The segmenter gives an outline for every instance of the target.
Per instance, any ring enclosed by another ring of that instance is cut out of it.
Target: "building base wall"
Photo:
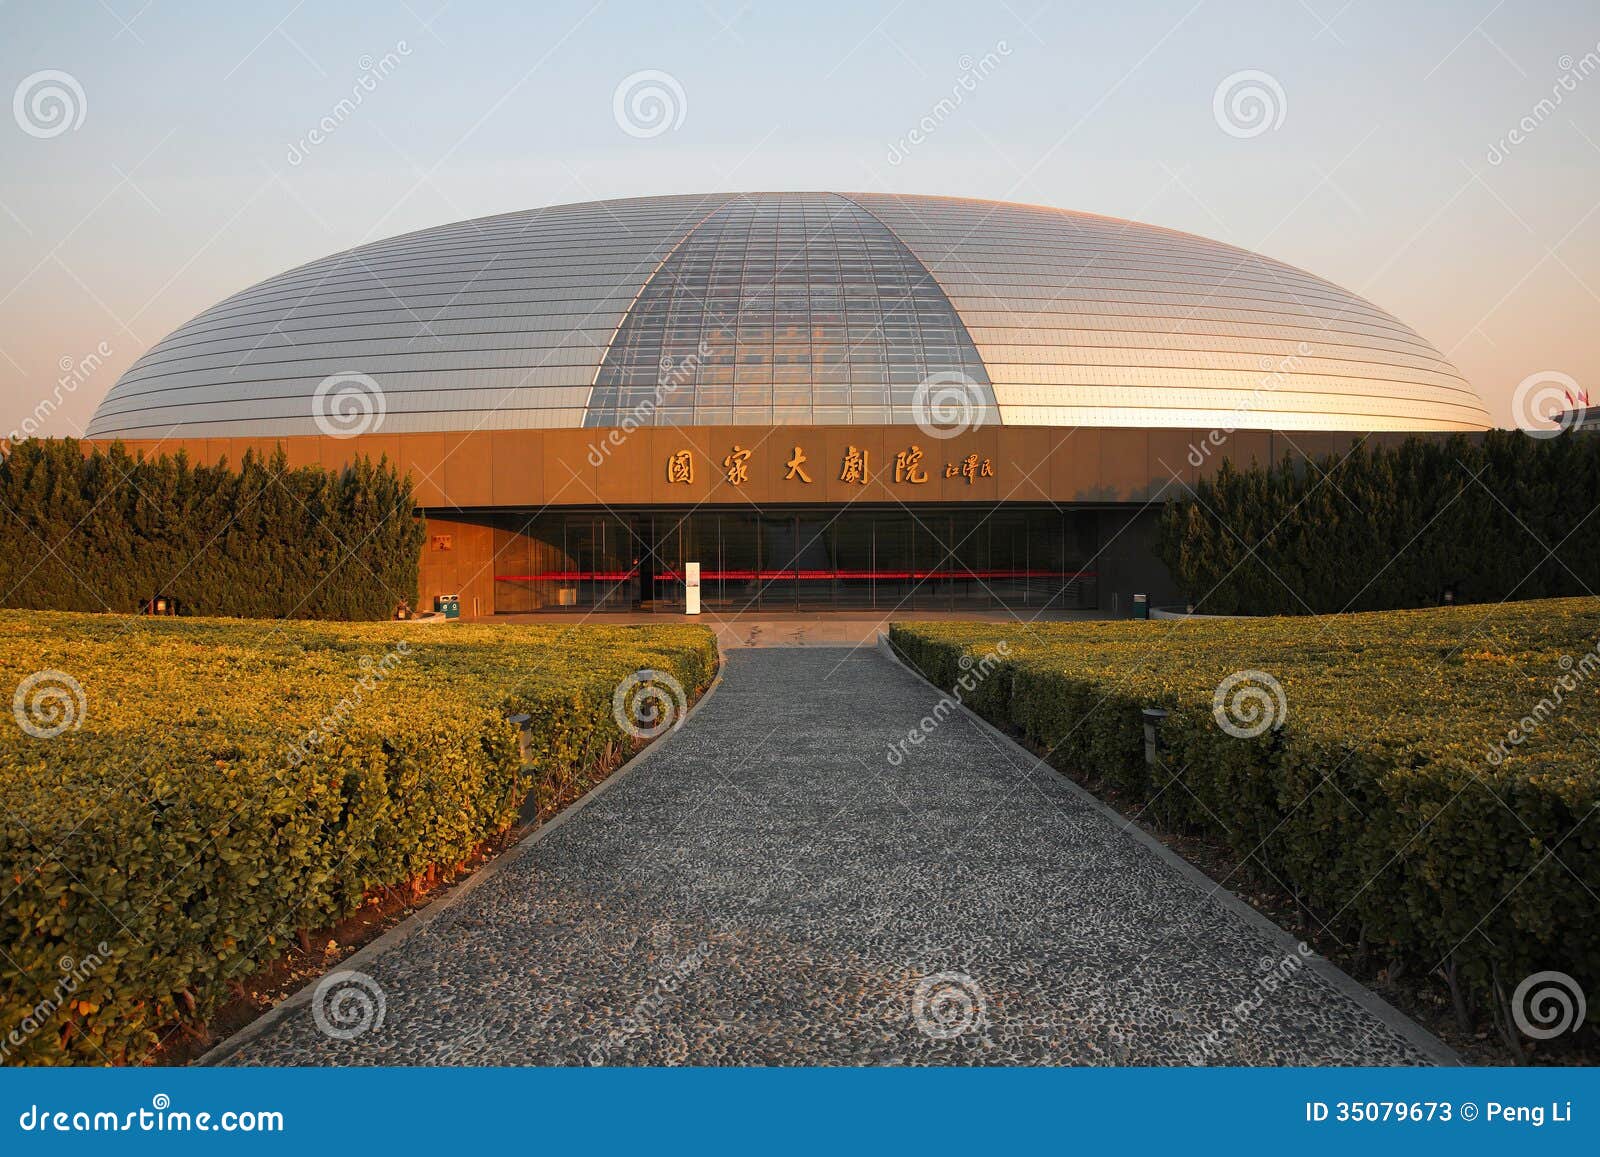
[[[1235,466],[1321,459],[1358,446],[1397,445],[1410,437],[1443,438],[1442,434],[999,426],[936,434],[913,425],[803,427],[763,426],[484,430],[333,437],[154,439],[124,443],[134,454],[178,453],[205,464],[283,449],[290,465],[342,469],[358,456],[388,460],[409,476],[429,529],[419,571],[421,610],[442,594],[456,595],[468,616],[568,606],[668,609],[673,603],[671,568],[693,560],[718,573],[716,595],[724,605],[908,606],[1018,605],[1023,611],[1058,598],[1109,613],[1127,614],[1135,592],[1157,604],[1178,602],[1179,592],[1155,554],[1160,506],[1232,462]],[[1016,535],[1014,522],[1044,509],[1063,519],[1090,519],[1046,566],[1032,565],[1040,551],[996,544]],[[812,543],[811,532],[847,510],[853,534]],[[525,532],[529,522],[561,517],[562,543]],[[690,518],[678,532],[658,530],[655,519]],[[878,520],[864,536],[855,520],[868,514]],[[591,526],[569,544],[574,518]],[[535,558],[533,540],[549,548]],[[651,530],[637,533],[646,513]],[[592,576],[565,581],[563,572]]]

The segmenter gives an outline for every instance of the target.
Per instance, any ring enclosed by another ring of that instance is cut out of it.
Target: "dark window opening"
[[[885,511],[856,509],[764,512],[704,510],[506,515],[495,518],[495,607],[501,614],[551,610],[683,612],[685,562],[700,562],[702,607],[709,611],[867,609],[879,610],[1020,608],[1070,610],[1097,608],[1097,521],[1094,512],[1025,508]]]

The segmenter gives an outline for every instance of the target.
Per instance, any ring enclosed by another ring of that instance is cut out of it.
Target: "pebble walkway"
[[[346,1039],[320,1029],[311,1004],[292,1009],[226,1056],[231,1064],[1428,1064],[1427,1037],[1358,1001],[1078,795],[1052,770],[958,713],[945,719],[896,763],[889,747],[930,714],[940,694],[877,650],[820,647],[730,651],[721,687],[643,761],[396,947],[355,964],[382,993],[383,1020]]]

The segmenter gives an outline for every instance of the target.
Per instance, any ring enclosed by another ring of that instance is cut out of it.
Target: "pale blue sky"
[[[728,189],[867,189],[1021,200],[1139,219],[1216,237],[1313,270],[1389,308],[1448,353],[1506,423],[1512,387],[1529,375],[1558,370],[1600,395],[1600,10],[1591,3],[1337,1],[1076,4],[620,3],[207,4],[136,0],[40,0],[0,4],[0,91],[8,95],[41,70],[67,72],[82,91],[82,124],[52,136],[25,108],[0,124],[0,430],[10,430],[45,397],[61,398],[43,433],[75,434],[118,373],[152,342],[225,295],[296,264],[357,243],[465,217],[589,198]],[[682,89],[682,124],[651,137],[625,133],[612,113],[616,86],[640,70],[667,72]],[[1282,91],[1282,123],[1256,136],[1231,136],[1213,114],[1218,84],[1241,70],[1265,71]],[[60,368],[104,344],[111,351],[76,389],[59,390]],[[385,53],[397,62],[347,116],[334,110]],[[934,113],[967,69],[982,71],[953,113]],[[897,164],[889,155],[925,115],[936,127]],[[290,151],[329,115],[337,126],[293,164]],[[1495,164],[1489,155],[1526,116],[1534,127]],[[1559,105],[1538,111],[1568,76]]]

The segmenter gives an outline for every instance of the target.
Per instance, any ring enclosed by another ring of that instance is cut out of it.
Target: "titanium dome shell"
[[[912,395],[925,379],[968,381],[1004,425],[1367,431],[1486,430],[1492,422],[1476,392],[1432,345],[1388,313],[1319,277],[1235,247],[1150,225],[1043,207],[962,199],[884,194],[758,193],[650,197],[557,206],[438,226],[331,255],[256,284],[201,313],[140,356],[100,403],[86,434],[95,439],[318,435],[316,390],[334,374],[362,373],[382,388],[385,433],[604,426],[630,420],[675,425],[888,425],[914,422]]]

